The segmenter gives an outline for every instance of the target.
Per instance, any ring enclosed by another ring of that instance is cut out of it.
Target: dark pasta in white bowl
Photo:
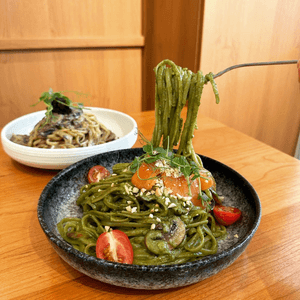
[[[112,131],[98,121],[95,115],[91,113],[84,113],[78,110],[77,110],[69,114],[55,114],[56,118],[44,126],[43,125],[45,121],[45,117],[34,126],[34,128],[29,135],[20,135],[12,134],[11,141],[21,145],[32,147],[48,149],[60,149],[84,147],[89,147],[109,142],[114,140],[118,137]]]
[[[12,121],[5,126],[1,133],[1,142],[6,153],[14,160],[25,165],[38,168],[51,169],[62,169],[80,160],[99,153],[121,149],[131,148],[137,140],[137,125],[135,120],[127,114],[114,110],[102,108],[89,107],[83,110],[83,114],[93,114],[101,124],[101,132],[96,139],[103,138],[102,134],[105,135],[108,142],[102,143],[102,141],[97,145],[93,145],[93,135],[99,130],[93,129],[85,130],[89,132],[80,138],[79,134],[77,139],[79,143],[90,143],[90,146],[73,147],[76,145],[70,143],[66,143],[65,140],[69,140],[72,133],[69,129],[64,133],[61,138],[55,134],[54,138],[47,143],[52,143],[56,137],[65,144],[56,147],[44,148],[47,142],[44,140],[34,140],[38,147],[31,147],[10,141],[13,135],[19,135],[19,139],[26,142],[35,125],[43,119],[45,115],[45,111],[40,111],[29,114]],[[115,135],[115,139],[111,140],[112,133]],[[48,137],[54,136],[52,132]],[[105,126],[106,130],[102,130]],[[76,141],[76,137],[73,142]]]
[[[105,143],[117,139],[115,133],[99,122],[97,118],[93,113],[83,112],[83,103],[74,103],[61,92],[55,92],[50,88],[48,92],[43,93],[36,104],[43,102],[47,107],[45,115],[34,127],[29,135],[13,134],[10,140],[18,144],[31,147],[50,149],[59,149],[83,147],[88,147]],[[77,92],[73,92],[79,95],[81,94]]]

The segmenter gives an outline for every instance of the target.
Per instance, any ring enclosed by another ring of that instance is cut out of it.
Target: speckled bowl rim
[[[233,169],[222,163],[206,156],[200,155],[202,159],[205,158],[219,164],[239,176],[244,183],[251,192],[254,202],[255,217],[252,226],[247,235],[236,244],[218,254],[207,256],[195,261],[181,264],[163,265],[129,265],[116,263],[104,260],[100,260],[92,256],[83,253],[75,249],[66,242],[59,239],[48,227],[46,223],[43,219],[43,209],[46,199],[45,197],[52,185],[54,181],[58,180],[66,174],[66,173],[71,172],[86,161],[94,157],[90,157],[74,164],[61,171],[53,178],[49,182],[45,187],[39,199],[37,211],[39,223],[48,239],[64,251],[79,259],[91,261],[97,265],[102,266],[112,267],[115,269],[119,267],[123,269],[134,271],[134,270],[148,272],[159,272],[174,271],[174,269],[189,269],[196,266],[199,267],[203,267],[223,259],[231,256],[240,249],[246,246],[250,241],[257,230],[261,219],[261,204],[258,195],[253,187],[243,176]],[[128,149],[113,151],[110,152],[111,155],[116,155],[119,151],[125,151],[138,150],[142,148],[136,148],[132,149]],[[95,156],[101,156],[101,154]],[[109,154],[109,152],[104,154]]]

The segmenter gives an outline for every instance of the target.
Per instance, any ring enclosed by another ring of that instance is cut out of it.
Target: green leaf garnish
[[[45,116],[46,114],[46,119],[44,124],[42,126],[46,125],[46,124],[52,122],[50,121],[56,117],[53,114],[53,102],[54,100],[63,105],[74,108],[81,109],[81,110],[84,108],[83,103],[73,102],[61,92],[53,92],[52,87],[51,89],[50,87],[48,92],[43,92],[37,103],[36,103],[30,106],[35,106],[41,102],[43,102],[47,106]],[[87,96],[87,94],[72,91],[77,95],[83,96],[81,95]],[[63,102],[58,99],[64,99],[65,102]],[[71,91],[65,91],[68,92],[73,92]]]
[[[200,176],[200,169],[198,165],[192,160],[188,160],[185,156],[179,155],[169,150],[162,147],[158,147],[154,148],[152,142],[148,141],[139,131],[142,141],[146,143],[143,147],[144,154],[140,157],[136,157],[132,163],[131,162],[130,168],[132,172],[136,172],[139,168],[143,162],[150,164],[159,160],[165,160],[170,167],[178,169],[183,175],[186,179],[190,190],[190,181],[204,176]],[[199,191],[201,195],[201,188],[199,184]]]

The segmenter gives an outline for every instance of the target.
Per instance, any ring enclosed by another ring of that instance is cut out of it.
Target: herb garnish
[[[199,194],[198,199],[201,199],[202,203],[208,202],[212,199],[212,195],[208,196],[206,193],[202,193],[201,186],[200,178],[208,179],[199,173],[202,170],[208,171],[203,168],[201,168],[192,160],[187,159],[186,157],[178,154],[169,150],[169,143],[166,144],[168,145],[165,150],[163,147],[154,147],[152,143],[145,138],[141,133],[139,133],[146,145],[143,146],[143,150],[145,153],[141,156],[134,159],[130,166],[130,170],[134,173],[137,172],[142,163],[150,164],[160,160],[165,161],[170,168],[175,168],[179,170],[183,175],[186,178],[189,189],[189,193],[191,194],[191,182],[198,178],[199,184]],[[210,207],[208,203],[208,207]],[[139,179],[143,180],[142,178]]]
[[[153,145],[149,142],[148,144],[143,146],[143,151],[146,153],[141,156],[135,158],[131,165],[131,171],[136,172],[142,162],[149,164],[159,160],[165,160],[171,168],[176,168],[185,176],[188,181],[190,175],[193,175],[192,180],[194,180],[200,177],[199,168],[194,161],[188,161],[186,157],[180,155],[179,157],[176,153],[160,147],[153,148]]]
[[[34,106],[40,103],[40,102],[44,102],[45,103],[47,107],[45,115],[46,115],[46,119],[44,125],[48,123],[53,119],[56,117],[53,114],[53,101],[56,101],[61,104],[70,107],[79,109],[83,109],[84,108],[83,103],[72,102],[69,98],[64,95],[63,96],[63,92],[53,92],[52,88],[50,88],[48,92],[43,92],[37,103],[36,103],[30,106]],[[74,93],[78,95],[86,95],[81,93],[72,91]]]

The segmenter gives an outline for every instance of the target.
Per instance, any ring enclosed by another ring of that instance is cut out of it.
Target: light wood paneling
[[[202,49],[200,68],[206,73],[211,72],[216,73],[232,65],[253,62],[300,59],[300,21],[299,16],[300,2],[296,0],[288,1],[271,0],[265,1],[254,0],[250,1],[241,1],[229,0],[225,1],[211,0],[205,2],[205,6]],[[299,85],[296,65],[249,67],[231,71],[216,79],[218,85],[221,101],[219,105],[214,104],[213,95],[210,87],[205,87],[200,111],[205,114],[266,143],[288,154],[293,155],[295,150],[299,130],[300,118],[300,98]]]
[[[50,87],[55,91],[77,91],[90,94],[87,98],[79,99],[87,106],[92,106],[116,109],[126,113],[141,111],[141,61],[139,49],[119,49],[103,51],[89,49],[91,50],[72,50],[11,52],[7,54],[1,54],[0,59],[1,63],[0,82],[1,87],[0,92],[1,117],[0,122],[2,126],[11,120],[24,114],[39,110],[45,109],[45,106],[41,104],[35,107],[29,106],[37,101],[43,91],[47,91]],[[65,94],[75,101],[74,95],[70,93],[71,94]]]
[[[30,49],[48,49],[71,48],[85,48],[114,47],[118,48],[123,47],[140,47],[144,46],[144,40],[143,36],[118,36],[114,37],[107,37],[85,38],[53,38],[47,39],[43,38],[37,39],[6,39],[0,40],[0,50],[7,50]]]
[[[62,37],[70,37],[74,38],[81,37],[93,37],[104,36],[108,37],[117,36],[141,36],[141,0],[87,0],[83,1],[79,0],[25,0],[27,1],[19,0],[14,1],[6,0],[0,0],[0,4],[1,8],[0,13],[0,38],[5,39],[36,39]]]
[[[173,61],[178,65],[189,68],[191,70],[196,71],[199,65],[200,57],[201,38],[202,32],[203,10],[204,0],[174,0],[170,1],[152,0],[144,0],[143,18],[144,18],[143,30],[145,38],[145,46],[143,52],[143,109],[146,110],[154,109],[155,91],[155,76],[153,70],[158,63],[165,59],[169,59]]]
[[[0,116],[0,126],[21,115],[46,108],[41,104],[35,107],[29,106],[37,101],[43,91],[47,91],[51,87],[55,91],[79,91],[90,95],[85,99],[78,99],[88,106],[96,106],[119,110],[126,113],[141,111],[142,103],[141,94],[142,48],[144,44],[144,39],[142,35],[142,0],[89,0],[85,1],[73,0],[60,1],[56,0],[36,0],[18,1],[0,0],[0,103],[1,107]],[[76,100],[72,94],[68,94],[70,98]]]

